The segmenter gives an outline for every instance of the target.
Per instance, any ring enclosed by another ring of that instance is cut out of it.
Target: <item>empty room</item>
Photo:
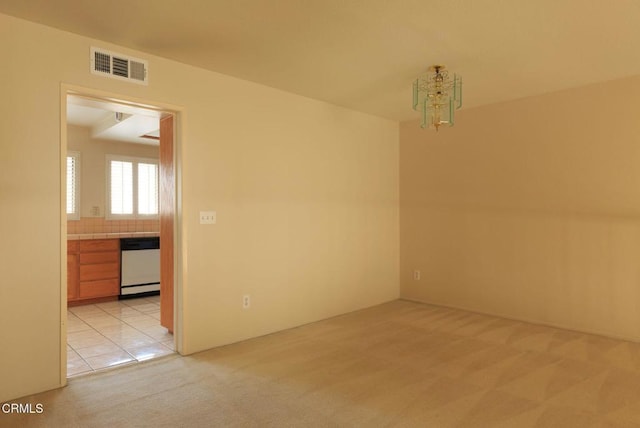
[[[369,0],[319,1],[277,0],[167,2],[0,0],[0,113],[0,221],[4,243],[0,266],[0,426],[545,427],[640,426],[640,120],[640,3],[633,1],[446,2]]]

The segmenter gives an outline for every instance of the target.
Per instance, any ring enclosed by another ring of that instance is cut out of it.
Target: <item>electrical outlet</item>
[[[214,211],[200,211],[200,224],[215,224],[216,222],[216,212]]]
[[[414,270],[414,274],[413,275],[415,281],[416,279],[416,281],[421,279],[421,274],[420,270]]]
[[[250,295],[244,295],[243,298],[242,303],[243,309],[248,309],[250,306]]]

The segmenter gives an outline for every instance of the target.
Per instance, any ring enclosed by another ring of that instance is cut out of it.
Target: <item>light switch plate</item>
[[[215,224],[216,222],[216,212],[214,211],[200,211],[200,224]]]

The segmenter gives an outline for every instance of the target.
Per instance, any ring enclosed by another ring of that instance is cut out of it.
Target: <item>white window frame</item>
[[[108,154],[106,157],[105,167],[106,179],[106,203],[105,218],[108,220],[127,220],[138,219],[142,220],[149,219],[159,219],[159,199],[158,202],[158,214],[138,214],[138,163],[153,164],[157,166],[158,173],[157,182],[159,194],[159,160],[154,158],[147,158]],[[113,214],[111,208],[111,161],[129,162],[133,163],[133,214]]]
[[[80,198],[81,190],[81,181],[80,177],[81,173],[81,153],[77,151],[67,151],[67,154],[65,160],[70,157],[74,158],[74,168],[75,170],[73,176],[75,179],[72,185],[74,189],[74,206],[75,210],[71,213],[67,212],[67,220],[79,220],[81,212]],[[70,196],[65,188],[65,192],[67,193],[67,198]],[[67,189],[70,183],[66,183]],[[68,177],[68,172],[66,172],[66,177]]]

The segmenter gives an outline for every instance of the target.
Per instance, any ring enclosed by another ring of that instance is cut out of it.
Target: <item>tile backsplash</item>
[[[159,220],[106,220],[102,217],[83,217],[79,220],[69,220],[67,223],[67,232],[69,235],[78,234],[113,233],[151,232],[159,232]]]

